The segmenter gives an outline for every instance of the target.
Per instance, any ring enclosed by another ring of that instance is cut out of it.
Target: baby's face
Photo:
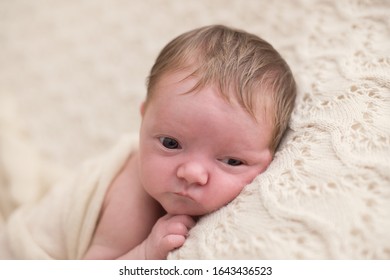
[[[268,147],[271,139],[271,125],[261,120],[256,121],[243,109],[237,104],[228,104],[213,87],[206,87],[197,92],[183,94],[191,89],[197,81],[193,78],[183,79],[189,74],[180,72],[165,75],[156,86],[155,94],[143,113],[143,118],[140,135],[140,177],[145,190],[161,204],[169,214],[185,214],[193,216],[203,215],[213,211],[227,204],[237,196],[245,185],[249,183],[260,173],[264,171],[272,160],[272,153]]]

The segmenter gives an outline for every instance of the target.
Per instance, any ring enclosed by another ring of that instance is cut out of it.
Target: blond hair
[[[207,85],[215,85],[219,87],[219,91],[226,100],[231,101],[232,96],[255,120],[259,110],[259,104],[262,104],[264,111],[274,127],[270,146],[271,152],[275,151],[287,127],[295,101],[296,91],[296,85],[291,70],[285,61],[275,49],[267,42],[255,35],[239,30],[220,25],[213,25],[196,29],[185,33],[175,38],[164,47],[157,58],[148,78],[147,85],[147,97],[145,105],[150,101],[157,83],[164,73],[190,68],[194,70],[190,76],[195,76],[199,79],[193,90],[201,88]]]

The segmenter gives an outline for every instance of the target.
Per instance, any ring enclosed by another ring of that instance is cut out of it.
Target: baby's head
[[[149,76],[147,97],[141,111],[143,117],[140,136],[140,177],[145,190],[161,204],[167,212],[172,214],[203,215],[219,208],[228,203],[238,195],[244,186],[267,168],[288,124],[296,94],[295,83],[289,67],[271,45],[254,35],[222,26],[210,26],[188,32],[174,39],[162,50],[155,63]]]
[[[191,77],[197,77],[197,83],[191,91],[210,85],[218,87],[220,95],[229,102],[235,101],[239,103],[249,114],[256,118],[265,118],[274,125],[270,147],[274,153],[287,127],[294,105],[296,94],[296,84],[289,66],[276,50],[267,42],[253,34],[219,25],[212,25],[190,31],[179,36],[166,45],[159,55],[150,73],[147,85],[147,92],[146,107],[157,91],[155,86],[165,74],[180,71],[187,71]]]

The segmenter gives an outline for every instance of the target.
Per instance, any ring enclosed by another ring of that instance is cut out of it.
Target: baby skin
[[[190,91],[198,80],[193,76],[189,76],[189,72],[183,70],[164,74],[156,84],[154,97],[141,107],[142,121],[140,132],[139,150],[133,153],[111,184],[107,192],[96,229],[89,248],[85,255],[85,259],[166,259],[169,252],[183,245],[197,218],[221,208],[235,198],[247,184],[266,169],[272,160],[272,152],[269,147],[272,135],[273,125],[258,113],[255,119],[232,98],[229,102],[221,96],[216,86],[208,85],[195,91]]]

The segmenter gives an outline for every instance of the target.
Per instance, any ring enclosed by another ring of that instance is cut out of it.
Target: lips
[[[204,208],[202,204],[197,201],[193,196],[187,192],[183,191],[179,191],[177,192],[170,192],[167,197],[167,200],[162,204],[166,211],[169,213],[177,215],[182,214],[193,216],[200,216],[209,212]]]
[[[193,200],[195,200],[186,192],[176,192],[172,194],[174,194],[174,195],[187,198]]]

